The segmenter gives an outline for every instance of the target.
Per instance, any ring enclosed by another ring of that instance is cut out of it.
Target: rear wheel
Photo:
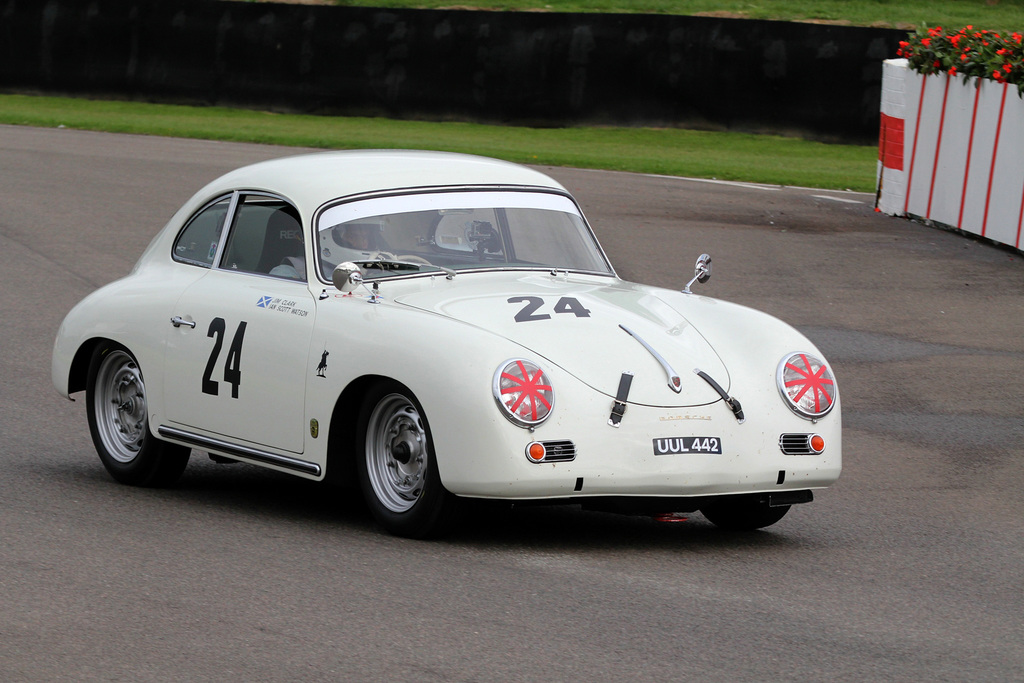
[[[707,519],[720,528],[738,531],[748,531],[767,527],[781,520],[789,510],[790,506],[769,507],[767,501],[763,501],[757,496],[736,496],[738,497],[720,499],[704,507],[700,511]]]
[[[433,536],[446,530],[454,516],[458,500],[443,487],[439,476],[428,424],[419,405],[405,388],[393,381],[375,385],[366,398],[359,422],[357,468],[360,487],[374,517],[380,525],[395,535],[417,538]]]
[[[149,430],[145,383],[138,362],[125,347],[111,343],[105,343],[97,347],[92,356],[87,381],[87,412],[91,436],[102,463],[114,479],[124,484],[155,487],[170,485],[178,479],[189,461],[190,449],[158,440]]]

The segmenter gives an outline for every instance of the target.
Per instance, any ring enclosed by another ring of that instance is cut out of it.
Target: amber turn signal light
[[[546,450],[543,444],[536,442],[531,442],[527,448],[527,457],[534,462],[539,462],[543,460],[546,454]]]

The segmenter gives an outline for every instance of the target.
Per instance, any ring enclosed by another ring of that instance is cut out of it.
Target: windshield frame
[[[454,270],[458,274],[503,271],[540,271],[618,277],[597,237],[575,199],[567,192],[545,187],[519,186],[455,186],[418,188],[363,194],[335,199],[322,205],[315,213],[310,227],[315,261],[315,275],[322,283],[330,283],[330,278],[324,275],[323,268],[326,264],[320,246],[322,224],[330,222],[332,226],[323,226],[324,231],[347,222],[354,222],[361,218],[381,215],[411,213],[446,207],[430,195],[505,195],[510,198],[519,195],[530,195],[534,202],[519,196],[506,203],[479,201],[473,202],[481,207],[501,209],[514,208],[558,211],[579,220],[583,229],[579,237],[588,239],[597,261],[605,268],[597,270],[525,263],[496,263],[492,266],[462,267],[437,264],[425,265],[423,270],[405,270],[383,269],[379,272],[364,272],[364,278],[370,280],[433,276]],[[353,258],[356,263],[365,263],[367,259]],[[391,206],[408,210],[390,211]],[[395,262],[402,262],[401,258],[396,255]]]

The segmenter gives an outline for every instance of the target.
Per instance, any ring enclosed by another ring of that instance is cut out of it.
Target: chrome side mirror
[[[711,278],[712,260],[709,254],[705,253],[700,255],[695,264],[695,279],[702,284],[707,282]]]
[[[692,293],[690,287],[694,282],[705,283],[711,278],[712,260],[709,254],[705,253],[699,256],[695,264],[695,273],[694,278],[687,283],[682,292],[687,294]]]
[[[332,280],[334,285],[339,291],[347,293],[353,291],[364,281],[359,266],[351,262],[343,262],[336,267],[332,274]]]

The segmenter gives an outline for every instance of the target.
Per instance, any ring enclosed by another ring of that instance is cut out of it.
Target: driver
[[[378,230],[374,225],[363,223],[349,223],[336,226],[332,229],[332,237],[337,245],[347,248],[367,252],[371,250],[374,242],[374,231]]]
[[[323,231],[320,237],[323,243],[322,254],[325,269],[333,269],[337,263],[348,261],[359,263],[367,263],[373,261],[381,261],[394,262],[398,261],[428,264],[426,260],[421,257],[413,255],[396,256],[396,251],[384,240],[382,216],[360,221],[351,221],[331,226],[329,239]],[[393,270],[394,268],[381,266],[378,270]]]
[[[333,226],[330,230],[330,237],[325,247],[324,256],[329,256],[332,260],[338,258],[342,261],[352,261],[371,260],[379,258],[394,258],[382,238],[380,224],[373,222],[348,222]],[[331,242],[337,250],[327,245]]]

